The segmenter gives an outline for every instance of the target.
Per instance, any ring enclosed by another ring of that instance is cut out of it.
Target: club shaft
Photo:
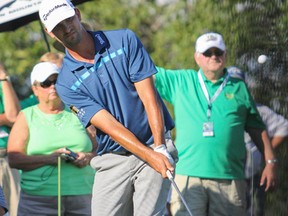
[[[166,172],[168,177],[171,182],[171,183],[176,191],[180,197],[183,203],[186,208],[186,209],[190,216],[194,216],[193,215],[186,201],[180,191],[176,183],[175,182],[173,177],[169,170],[167,170],[167,172]]]

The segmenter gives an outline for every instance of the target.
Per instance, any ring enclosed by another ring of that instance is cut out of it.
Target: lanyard
[[[224,80],[215,93],[212,97],[213,98],[210,98],[206,87],[203,79],[199,70],[198,74],[198,78],[203,92],[207,100],[208,103],[207,116],[209,122],[211,115],[212,104],[220,94],[226,85],[228,80],[230,76],[229,73],[226,76]]]

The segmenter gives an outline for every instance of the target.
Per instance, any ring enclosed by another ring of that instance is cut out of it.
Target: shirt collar
[[[99,53],[103,52],[107,47],[107,50],[110,46],[109,42],[105,35],[102,31],[98,31],[94,32],[88,31],[88,32],[94,39],[94,43],[96,54]]]
[[[215,84],[222,83],[227,75],[227,70],[228,69],[224,68],[224,72],[223,76],[218,79],[215,83],[212,84]],[[203,70],[200,68],[198,71],[201,75],[203,79],[204,82],[208,82],[210,83],[211,81],[209,79],[208,80],[204,74]],[[229,83],[229,80],[228,81]]]

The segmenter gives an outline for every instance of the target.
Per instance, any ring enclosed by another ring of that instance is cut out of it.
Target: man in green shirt
[[[192,211],[193,215],[201,216],[226,215],[240,216],[245,215],[246,200],[245,195],[246,185],[244,171],[246,153],[244,139],[245,130],[264,147],[265,157],[267,164],[263,171],[261,184],[266,183],[266,190],[275,185],[274,162],[276,161],[263,123],[259,115],[252,98],[244,82],[237,78],[230,77],[225,69],[226,57],[226,48],[222,36],[217,33],[210,32],[202,35],[197,39],[194,57],[196,62],[200,68],[198,72],[194,70],[166,70],[159,67],[155,79],[155,84],[162,98],[168,101],[174,106],[176,128],[176,144],[179,154],[179,161],[177,165],[175,180]],[[172,191],[171,209],[174,216],[187,215],[187,212],[176,192]]]

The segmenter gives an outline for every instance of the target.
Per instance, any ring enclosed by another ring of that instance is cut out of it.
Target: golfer
[[[157,72],[153,63],[144,47],[136,35],[129,29],[90,32],[85,30],[81,23],[81,12],[67,0],[55,0],[53,1],[42,1],[39,12],[39,16],[49,35],[57,40],[66,47],[66,55],[63,62],[63,66],[57,80],[56,87],[58,93],[62,99],[78,117],[84,126],[94,125],[97,129],[98,155],[92,159],[91,165],[96,171],[94,182],[92,204],[92,215],[110,216],[115,215],[133,215],[138,216],[163,215],[170,184],[166,174],[167,169],[173,173],[175,163],[177,159],[177,152],[171,139],[169,131],[175,126],[163,102],[155,89],[152,76]]]

